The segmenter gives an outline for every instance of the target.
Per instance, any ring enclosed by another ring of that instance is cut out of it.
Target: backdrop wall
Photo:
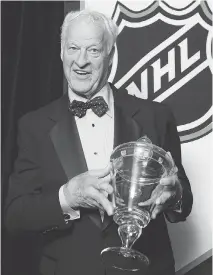
[[[176,269],[178,274],[182,274],[211,255],[212,244],[211,237],[212,212],[211,208],[212,192],[212,125],[212,73],[211,69],[212,59],[211,54],[212,32],[210,28],[212,15],[211,11],[212,5],[210,1],[183,1],[173,0],[161,2],[151,1],[123,0],[119,2],[115,0],[97,0],[84,0],[85,7],[103,12],[113,18],[119,27],[119,33],[116,53],[111,74],[109,78],[118,88],[122,86],[126,88],[129,94],[146,99],[167,103],[171,108],[175,115],[181,142],[183,164],[190,180],[194,197],[194,203],[192,212],[186,222],[177,224],[168,224],[170,234],[176,262]]]

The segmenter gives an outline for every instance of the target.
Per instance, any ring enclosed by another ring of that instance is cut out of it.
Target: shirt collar
[[[98,96],[102,96],[108,105],[109,108],[107,112],[106,113],[108,116],[112,118],[113,116],[114,100],[112,91],[108,83],[98,92],[98,93],[94,95],[91,99],[96,97]],[[74,100],[83,101],[81,102],[85,102],[89,101],[87,99],[76,94],[70,89],[70,86],[68,89],[68,94],[70,102],[72,102]]]

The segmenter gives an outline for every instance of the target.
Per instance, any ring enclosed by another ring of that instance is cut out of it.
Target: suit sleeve
[[[167,121],[165,138],[164,143],[164,147],[166,151],[170,151],[171,154],[173,158],[178,169],[178,177],[183,188],[182,203],[182,209],[181,213],[176,212],[171,210],[166,211],[165,214],[166,218],[171,222],[177,222],[186,220],[187,216],[190,214],[192,207],[193,202],[193,198],[189,181],[187,177],[184,169],[182,165],[181,156],[181,152],[180,141],[179,136],[177,131],[176,122],[174,116],[171,111],[167,108]]]
[[[9,187],[8,196],[6,201],[5,214],[5,223],[8,230],[15,234],[38,232],[45,233],[56,230],[62,230],[70,227],[72,223],[66,224],[63,218],[63,215],[59,201],[59,189],[58,185],[53,183],[49,184],[50,188],[44,188],[42,173],[43,173],[39,163],[39,159],[37,147],[38,143],[35,139],[35,137],[30,130],[31,125],[28,118],[24,117],[19,121],[18,130],[18,156],[15,163],[14,171],[9,180]]]

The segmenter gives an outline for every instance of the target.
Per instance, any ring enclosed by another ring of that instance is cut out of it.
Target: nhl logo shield
[[[185,8],[178,11],[162,1],[155,1],[147,8],[140,11],[134,11],[117,1],[112,17],[118,26],[119,32],[113,64],[109,80],[118,88],[125,88],[129,94],[145,99],[159,102],[163,102],[170,106],[176,118],[179,135],[182,143],[192,141],[202,137],[211,132],[212,112],[212,37],[212,13],[206,1],[199,2],[195,1]]]

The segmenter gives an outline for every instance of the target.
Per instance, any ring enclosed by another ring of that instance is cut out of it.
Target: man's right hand
[[[71,179],[64,187],[64,192],[68,201],[69,205],[74,209],[79,209],[80,207],[87,208],[98,208],[102,210],[106,211],[109,216],[113,214],[113,208],[112,203],[107,199],[109,193],[110,195],[113,191],[113,188],[109,183],[111,179],[110,174],[110,165],[107,168],[99,170],[91,170],[85,173],[79,175]]]

